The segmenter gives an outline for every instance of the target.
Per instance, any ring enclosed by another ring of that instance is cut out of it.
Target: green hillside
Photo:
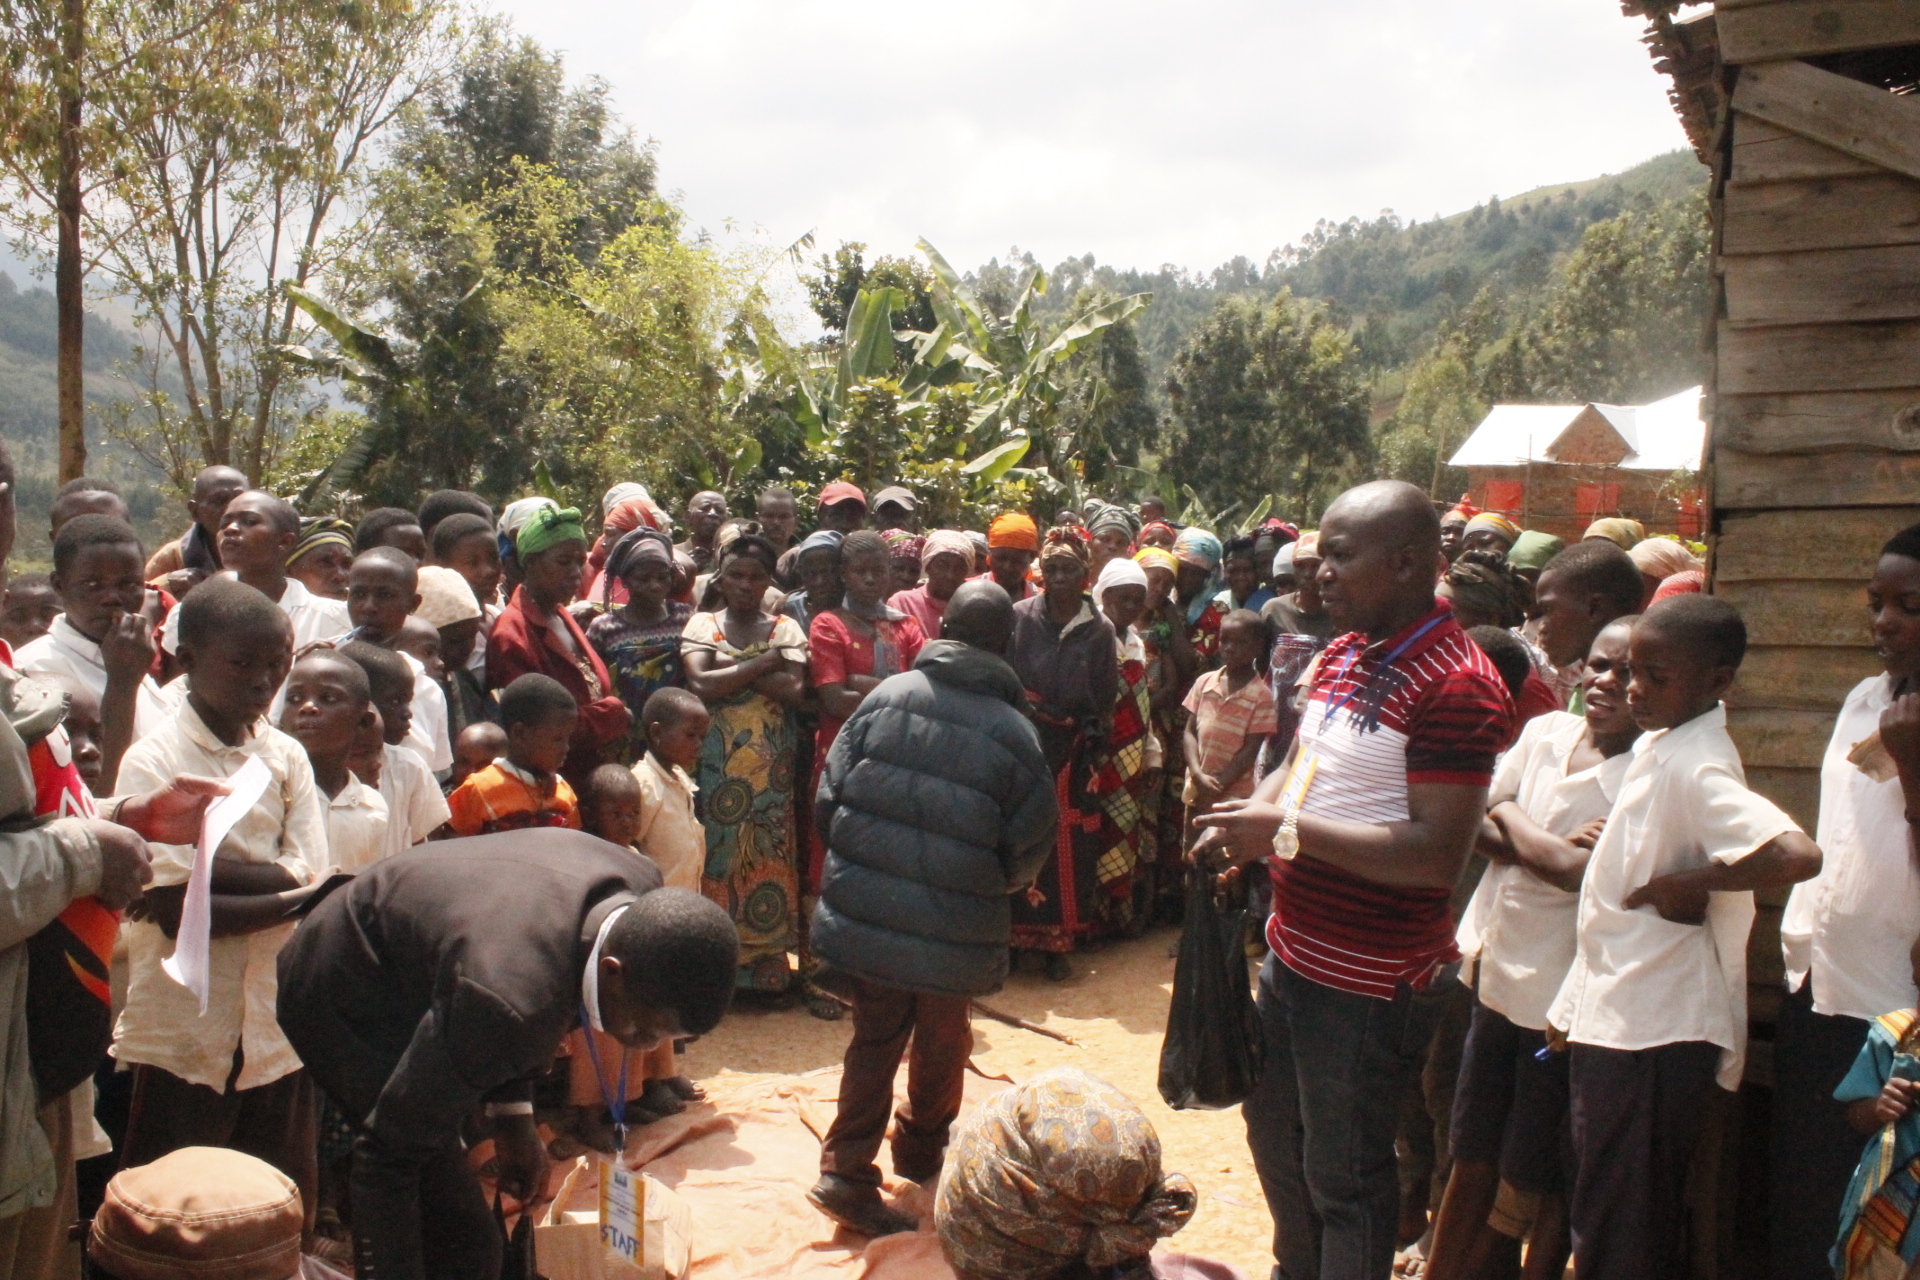
[[[1442,318],[1465,306],[1485,286],[1500,292],[1524,292],[1545,283],[1555,262],[1575,246],[1587,228],[1633,207],[1651,207],[1704,187],[1708,172],[1688,150],[1655,157],[1618,174],[1543,187],[1425,222],[1406,222],[1390,210],[1370,220],[1322,221],[1298,240],[1275,250],[1261,264],[1241,256],[1208,271],[1115,269],[1088,256],[1053,266],[1046,308],[1052,317],[1065,312],[1080,289],[1089,286],[1119,294],[1153,291],[1154,304],[1134,322],[1155,386],[1184,338],[1221,297],[1238,294],[1272,295],[1282,289],[1331,302],[1350,323],[1369,367],[1383,371],[1403,365],[1425,350]],[[995,259],[971,274],[983,294],[1010,293],[1020,276],[1037,264],[1031,255],[1015,253],[1005,262]]]

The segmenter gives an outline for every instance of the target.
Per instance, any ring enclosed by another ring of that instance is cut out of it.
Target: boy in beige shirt
[[[174,949],[195,849],[191,845],[152,843],[153,880],[144,897],[145,915],[129,928],[130,976],[126,1005],[116,1026],[112,1055],[133,1070],[133,1099],[122,1156],[125,1166],[145,1164],[184,1146],[232,1147],[267,1161],[299,1185],[304,1205],[315,1204],[317,1093],[276,1020],[277,954],[294,929],[287,912],[329,861],[324,803],[304,748],[264,718],[292,662],[292,626],[272,600],[237,580],[213,578],[197,586],[181,604],[179,659],[190,681],[186,698],[171,718],[128,750],[117,778],[121,796],[151,791],[182,774],[226,779],[257,757],[273,777],[257,803],[235,824],[211,859],[210,996],[204,1014],[195,995],[161,968]]]
[[[581,820],[586,831],[650,857],[662,872],[664,887],[699,892],[706,854],[704,829],[695,810],[690,770],[696,765],[708,730],[708,714],[700,700],[684,689],[658,689],[642,707],[642,722],[650,748],[632,770],[606,764],[593,771],[581,796]],[[582,1029],[569,1036],[571,1102],[582,1114],[576,1118],[584,1141],[603,1146],[612,1116],[599,1114],[625,1081],[631,1097],[625,1110],[628,1125],[642,1125],[684,1110],[686,1103],[705,1096],[698,1086],[678,1072],[673,1044],[668,1041],[649,1053],[624,1053],[616,1042]]]

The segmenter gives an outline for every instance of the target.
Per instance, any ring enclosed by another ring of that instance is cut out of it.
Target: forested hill
[[[1240,256],[1204,274],[1173,268],[1120,270],[1095,262],[1091,255],[1053,266],[1045,307],[1051,315],[1066,311],[1081,288],[1089,285],[1118,294],[1152,291],[1155,302],[1134,322],[1153,383],[1157,386],[1182,342],[1223,297],[1242,293],[1265,297],[1289,288],[1297,296],[1326,300],[1353,329],[1363,362],[1378,371],[1412,362],[1427,349],[1442,318],[1467,305],[1487,285],[1497,293],[1527,294],[1546,284],[1556,261],[1576,246],[1587,228],[1632,208],[1649,208],[1705,188],[1708,173],[1691,152],[1677,149],[1615,175],[1540,188],[1445,217],[1407,223],[1390,210],[1371,220],[1322,221],[1300,240],[1272,252],[1263,264]],[[1021,276],[1037,263],[1017,250],[1005,262],[996,259],[971,274],[983,295],[1010,294]]]

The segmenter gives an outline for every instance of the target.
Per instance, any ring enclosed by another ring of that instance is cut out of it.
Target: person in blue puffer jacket
[[[812,920],[812,947],[826,967],[820,982],[852,1000],[854,1033],[845,1057],[837,1115],[823,1142],[822,1177],[808,1197],[827,1217],[869,1237],[914,1230],[915,1220],[883,1203],[876,1159],[892,1108],[894,1075],[911,1039],[907,1101],[897,1116],[891,1156],[895,1175],[916,1183],[937,1179],[951,1124],[960,1111],[964,1069],[971,1049],[969,999],[999,989],[1008,973],[1012,895],[1027,890],[1054,844],[1057,815],[1054,784],[1017,675],[1002,657],[1012,629],[1012,599],[991,581],[973,581],[957,589],[942,620],[941,638],[925,645],[911,670],[888,678],[868,694],[833,744],[818,786],[814,817],[828,847],[820,900]]]

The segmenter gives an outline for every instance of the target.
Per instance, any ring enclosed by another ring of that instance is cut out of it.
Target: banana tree
[[[325,376],[336,377],[360,389],[377,408],[372,417],[402,427],[425,409],[423,391],[418,376],[400,360],[389,337],[360,323],[330,301],[290,281],[283,286],[286,296],[333,340],[335,351],[316,352],[303,345],[289,344],[276,347],[276,354],[288,363]],[[343,491],[355,482],[375,456],[386,428],[371,421],[330,464],[313,476],[294,501],[297,508],[306,509],[329,493]]]
[[[974,446],[991,446],[1004,439],[1024,436],[1035,442],[1039,467],[1031,469],[1036,481],[1043,472],[1053,488],[1077,500],[1079,486],[1078,443],[1059,427],[1059,405],[1066,390],[1055,376],[1066,360],[1104,330],[1138,313],[1152,301],[1152,293],[1137,293],[1088,309],[1049,338],[1035,312],[1035,302],[1049,287],[1045,271],[1034,270],[1010,314],[1001,317],[982,304],[940,252],[924,239],[917,242],[935,274],[933,304],[939,323],[931,333],[910,335],[916,342],[914,366],[902,383],[905,389],[963,381],[976,386],[976,407],[968,435]]]

